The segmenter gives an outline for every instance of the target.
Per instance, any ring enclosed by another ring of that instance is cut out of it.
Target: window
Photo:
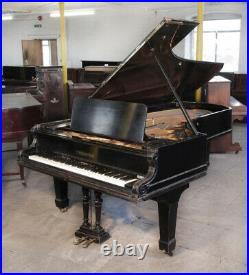
[[[231,20],[212,20],[203,22],[203,60],[208,61],[216,62],[220,62],[225,63],[221,71],[230,72],[234,72],[238,71],[239,63],[240,34],[241,19],[233,19]],[[195,58],[194,54],[196,53],[196,42],[197,32],[195,31],[194,33],[192,58]]]
[[[50,41],[48,40],[42,40],[42,50],[43,62],[43,66],[50,66],[51,64],[51,52]]]

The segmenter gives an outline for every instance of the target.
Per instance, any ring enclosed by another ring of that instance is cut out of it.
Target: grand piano
[[[74,183],[82,186],[83,200],[83,223],[75,233],[75,244],[81,243],[86,247],[93,242],[100,243],[111,237],[101,225],[101,217],[102,193],[118,197],[133,202],[144,200],[155,200],[158,205],[159,224],[160,230],[159,248],[171,256],[176,245],[175,234],[178,202],[183,191],[188,188],[190,182],[206,174],[209,162],[209,153],[208,148],[210,140],[225,134],[231,131],[231,109],[220,105],[188,102],[183,101],[196,89],[213,77],[222,67],[221,63],[200,62],[187,60],[174,56],[172,48],[197,26],[196,22],[174,20],[165,18],[88,98],[78,97],[74,101],[71,119],[40,124],[32,128],[33,144],[19,154],[19,163],[29,168],[52,176],[54,180],[56,206],[63,211],[68,208],[68,183]],[[95,208],[95,221],[90,220],[89,213],[91,207]],[[93,205],[90,196],[94,196]]]

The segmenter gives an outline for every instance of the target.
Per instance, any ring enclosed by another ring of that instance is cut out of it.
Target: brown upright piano
[[[82,60],[82,66],[84,73],[84,82],[93,84],[98,87],[101,83],[103,81],[110,75],[121,62],[115,61],[100,61],[86,60]]]
[[[20,154],[19,162],[24,166],[52,176],[54,180],[56,206],[63,211],[68,208],[68,183],[74,183],[82,186],[84,222],[75,233],[75,244],[82,242],[86,247],[92,242],[100,243],[111,237],[101,225],[102,192],[104,193],[134,202],[151,199],[156,201],[158,205],[159,226],[160,230],[159,248],[171,256],[176,245],[175,232],[178,202],[183,191],[188,188],[190,182],[206,174],[209,162],[209,154],[208,147],[209,141],[221,135],[231,132],[231,109],[220,105],[185,102],[180,100],[211,79],[222,67],[221,63],[199,62],[182,59],[172,54],[172,48],[197,26],[196,22],[163,19],[161,23],[155,28],[97,89],[89,98],[79,97],[74,100],[71,120],[64,120],[41,124],[33,127],[34,144]],[[95,222],[89,219],[89,207],[95,207]],[[90,190],[94,190],[94,205],[91,205]]]
[[[62,72],[62,66],[26,66],[3,66],[3,75],[4,79],[2,82],[2,93],[5,94],[29,93],[42,104],[42,114],[44,122],[67,118],[66,113],[65,97],[63,85]],[[11,97],[11,100],[14,100],[14,97]]]

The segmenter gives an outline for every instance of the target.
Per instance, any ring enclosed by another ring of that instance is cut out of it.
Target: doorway
[[[57,49],[57,40],[55,39],[35,39],[33,40],[22,40],[23,63],[24,66],[57,66],[58,64]]]

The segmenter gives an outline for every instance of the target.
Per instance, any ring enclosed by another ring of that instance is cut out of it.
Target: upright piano
[[[29,91],[33,92],[36,88],[36,82],[35,80],[36,76],[35,67],[33,66],[3,66],[2,79],[2,94],[7,93],[21,93]]]
[[[2,97],[2,144],[7,143],[16,143],[17,151],[23,148],[23,141],[26,136],[30,145],[31,142],[31,138],[29,134],[29,130],[35,125],[42,122],[41,104],[35,99],[32,95],[24,93],[13,93],[9,94],[3,94]],[[23,166],[19,166],[19,172],[6,172],[1,175],[4,176],[9,176],[20,175],[21,181],[25,187],[24,172]],[[1,152],[6,152],[5,150]]]
[[[87,60],[83,60],[81,61],[84,74],[83,72],[84,76],[83,79],[85,83],[91,83],[95,85],[95,86],[99,86],[103,80],[109,76],[121,62],[117,61],[99,61]]]
[[[82,65],[82,68],[84,68],[88,66],[102,66],[100,67],[107,66],[117,66],[122,62],[118,61],[104,61],[88,60],[83,60],[81,61]]]
[[[92,242],[100,243],[111,237],[101,225],[101,217],[102,193],[104,193],[134,202],[151,199],[156,201],[158,205],[159,224],[160,230],[159,249],[172,256],[176,244],[175,235],[178,202],[183,191],[188,188],[190,182],[206,174],[209,162],[209,141],[231,131],[231,109],[220,105],[188,102],[182,100],[214,76],[222,67],[221,63],[200,62],[182,59],[173,54],[172,48],[197,26],[196,22],[164,19],[88,98],[78,97],[74,99],[71,119],[40,124],[33,127],[33,145],[19,154],[19,161],[21,165],[52,176],[54,180],[56,206],[63,211],[68,208],[68,183],[74,183],[82,186],[83,200],[83,223],[75,233],[75,244],[82,243],[86,247]],[[95,207],[95,222],[89,219],[89,207]],[[91,204],[91,198],[94,194],[94,205]]]

